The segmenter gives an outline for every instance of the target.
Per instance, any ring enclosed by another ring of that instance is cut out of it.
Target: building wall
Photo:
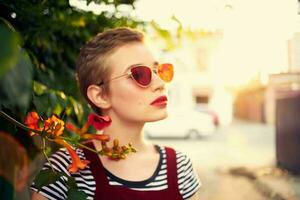
[[[266,122],[269,124],[275,124],[275,123],[276,115],[275,117],[276,109],[276,99],[281,98],[285,96],[290,96],[294,94],[299,93],[300,89],[300,72],[289,72],[291,73],[286,73],[276,74],[270,75],[269,82],[266,92],[265,97],[265,110]]]
[[[295,32],[293,36],[288,42],[289,66],[289,72],[299,72],[300,70],[300,36],[300,32]],[[300,22],[299,25],[300,27]]]
[[[264,112],[265,102],[264,103],[265,88],[263,87],[257,87],[259,88],[254,88],[246,90],[244,90],[238,93],[235,100],[234,107],[235,108],[234,113],[235,117],[246,120],[258,122],[265,122],[265,116]]]

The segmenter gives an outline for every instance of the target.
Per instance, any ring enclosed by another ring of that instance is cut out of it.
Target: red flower
[[[25,124],[26,124],[28,128],[36,130],[40,130],[38,125],[39,119],[39,115],[35,112],[29,112],[25,118]],[[36,135],[34,134],[37,134],[31,131],[29,132],[30,136]]]
[[[90,114],[88,117],[88,123],[98,130],[101,130],[105,128],[106,127],[108,127],[111,123],[111,118],[108,116],[101,116],[94,114]]]
[[[74,173],[78,171],[78,169],[83,169],[91,162],[87,160],[81,160],[74,150],[73,149],[70,144],[69,144],[65,141],[61,139],[57,138],[56,140],[55,138],[55,142],[63,146],[67,149],[72,160],[72,163],[69,165],[68,170],[70,173]]]

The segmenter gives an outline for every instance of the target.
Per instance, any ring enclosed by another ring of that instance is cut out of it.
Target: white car
[[[145,124],[144,131],[146,136],[151,137],[167,137],[190,138],[194,138],[200,136],[206,136],[210,135],[214,133],[216,129],[213,119],[210,115],[206,113],[202,113],[192,109],[182,108],[173,108],[168,111],[169,115],[166,119],[154,122],[150,122]]]

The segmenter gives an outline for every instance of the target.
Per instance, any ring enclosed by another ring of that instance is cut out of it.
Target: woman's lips
[[[150,105],[157,106],[163,106],[167,105],[167,97],[165,96],[161,96],[157,98],[152,102],[151,103]]]

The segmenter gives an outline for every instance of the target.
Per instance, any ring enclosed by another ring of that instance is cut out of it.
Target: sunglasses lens
[[[161,79],[166,82],[170,82],[173,78],[174,74],[174,69],[172,64],[166,63],[164,64],[160,64],[158,68],[158,74]]]
[[[151,69],[145,66],[139,66],[137,67],[131,68],[131,73],[133,78],[136,82],[142,86],[148,86],[150,84],[152,77]]]

